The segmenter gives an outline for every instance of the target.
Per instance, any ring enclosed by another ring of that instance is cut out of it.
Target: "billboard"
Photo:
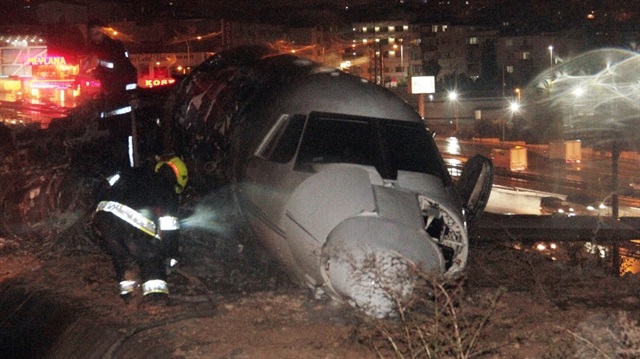
[[[428,94],[435,93],[435,76],[412,76],[411,79],[409,89],[410,94]]]

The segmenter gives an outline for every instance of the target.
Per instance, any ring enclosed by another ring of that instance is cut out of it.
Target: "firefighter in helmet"
[[[88,22],[87,28],[89,41],[88,46],[89,53],[87,58],[82,67],[83,72],[89,72],[95,79],[100,81],[101,94],[110,101],[117,103],[128,103],[130,98],[129,94],[137,88],[137,70],[130,60],[126,49],[124,45],[121,41],[107,35],[108,26],[104,23],[97,19],[93,19]]]
[[[132,167],[137,166],[136,158],[131,158],[131,153],[137,154],[138,140],[136,131],[139,121],[134,114],[140,102],[137,92],[137,70],[130,60],[123,42],[108,35],[113,33],[107,24],[97,19],[91,19],[87,25],[87,34],[88,38],[86,58],[81,64],[79,76],[79,84],[99,83],[99,92],[91,94],[91,108],[97,112],[98,116],[97,121],[99,129],[106,131],[108,143],[104,148],[110,159],[117,167],[128,164]],[[82,89],[83,93],[95,88],[91,86]]]
[[[93,216],[93,226],[102,246],[112,258],[120,294],[126,301],[140,289],[144,297],[166,298],[169,292],[167,281],[168,266],[177,265],[178,253],[178,242],[180,223],[178,218],[179,196],[186,186],[188,179],[187,167],[179,157],[174,156],[167,159],[132,168],[128,168],[108,178]]]

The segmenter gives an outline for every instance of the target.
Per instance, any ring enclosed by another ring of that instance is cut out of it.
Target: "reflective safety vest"
[[[103,211],[112,213],[129,224],[149,235],[160,240],[162,239],[158,233],[158,228],[154,222],[137,211],[123,204],[113,201],[101,201],[98,205],[95,212]],[[159,230],[178,230],[180,227],[178,218],[173,216],[164,216],[159,218]]]
[[[99,60],[98,63],[99,65],[109,69],[113,69],[115,68],[115,64],[112,62],[107,61],[103,60]]]
[[[100,112],[100,118],[106,118],[110,117],[129,113],[133,110],[131,106],[125,106],[120,108],[113,110],[105,112]]]

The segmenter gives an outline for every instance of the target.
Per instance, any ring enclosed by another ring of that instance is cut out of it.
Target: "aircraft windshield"
[[[421,123],[368,118],[320,114],[312,114],[307,123],[298,154],[297,164],[338,163],[351,163],[375,167],[384,179],[396,179],[398,171],[408,171],[424,173],[436,176],[443,179],[450,178],[437,148],[424,127]]]

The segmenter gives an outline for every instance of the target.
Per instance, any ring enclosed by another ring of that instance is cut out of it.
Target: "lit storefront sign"
[[[80,82],[82,86],[87,87],[101,87],[101,83],[99,80],[93,79],[85,79]]]
[[[56,57],[52,56],[53,57],[45,56],[38,56],[36,57],[29,57],[27,60],[27,65],[37,66],[40,65],[67,65],[65,58],[60,56]]]
[[[172,78],[141,78],[139,81],[140,86],[146,88],[151,88],[161,86],[165,86],[169,85],[174,84],[176,80]]]
[[[76,59],[63,56],[47,56],[47,46],[41,45],[33,46],[29,44],[23,48],[16,49],[8,44],[0,47],[0,54],[2,58],[2,66],[0,66],[0,75],[11,76],[0,80],[0,88],[3,93],[3,99],[7,101],[23,100],[33,103],[51,102],[63,107],[72,107],[77,104],[76,99],[85,89],[77,78],[79,69]]]
[[[51,89],[68,89],[74,87],[75,80],[33,80],[29,82],[30,88]]]

